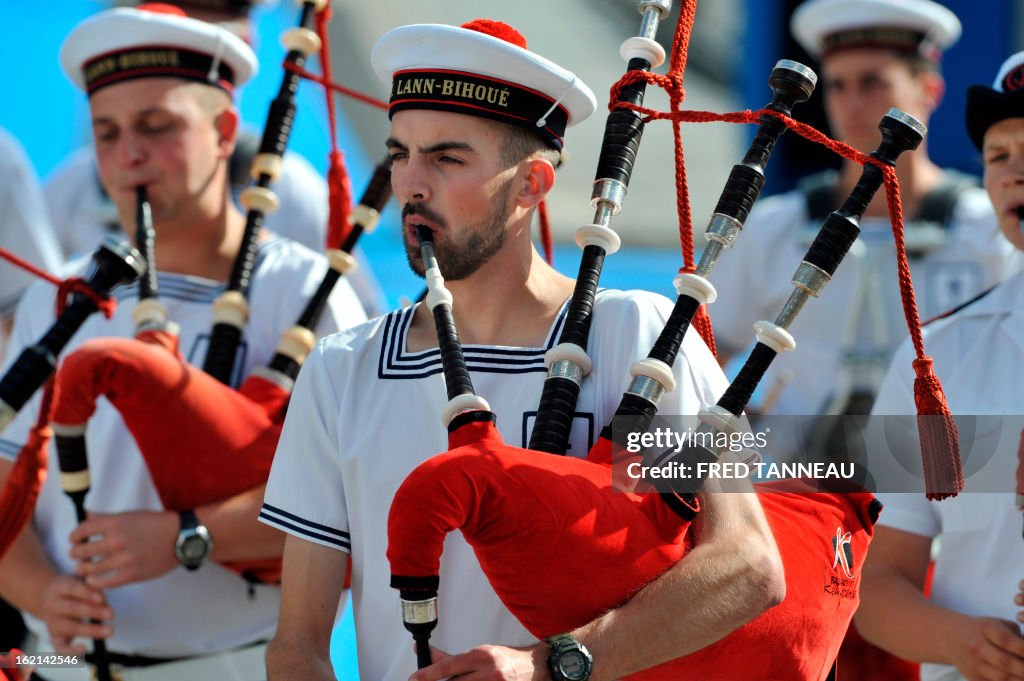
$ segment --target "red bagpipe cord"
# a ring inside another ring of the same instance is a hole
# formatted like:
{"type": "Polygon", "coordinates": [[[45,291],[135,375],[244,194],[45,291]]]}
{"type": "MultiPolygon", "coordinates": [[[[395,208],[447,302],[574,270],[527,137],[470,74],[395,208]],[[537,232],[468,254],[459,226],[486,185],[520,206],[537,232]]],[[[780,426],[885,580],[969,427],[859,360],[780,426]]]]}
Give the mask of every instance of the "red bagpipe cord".
{"type": "MultiPolygon", "coordinates": [[[[53,433],[49,426],[55,394],[54,379],[52,375],[45,384],[37,418],[29,433],[28,439],[19,452],[16,460],[7,477],[0,500],[0,557],[4,556],[32,516],[38,495],[47,475],[47,447],[53,433]]],[[[77,277],[62,281],[5,250],[0,248],[0,257],[58,286],[56,297],[56,314],[61,314],[71,292],[81,293],[90,297],[108,319],[112,317],[116,304],[113,299],[100,298],[77,277]]]]}
{"type": "MultiPolygon", "coordinates": [[[[915,353],[913,365],[915,375],[914,388],[927,498],[937,500],[956,495],[963,489],[964,483],[957,431],[939,379],[933,370],[933,361],[925,354],[919,315],[904,242],[904,225],[898,179],[894,169],[843,143],[829,138],[812,127],[777,112],[766,109],[721,114],[705,111],[683,110],[678,108],[684,96],[682,71],[685,67],[686,49],[694,18],[696,1],[683,3],[672,49],[673,54],[669,74],[664,76],[643,71],[629,71],[610,89],[611,108],[627,108],[643,115],[646,123],[652,120],[670,120],[673,125],[676,147],[677,210],[684,265],[680,271],[694,271],[693,232],[679,124],[683,122],[705,122],[756,123],[762,115],[771,115],[782,121],[787,127],[808,140],[825,146],[844,158],[861,164],[870,163],[880,168],[883,173],[888,208],[896,249],[899,288],[905,317],[915,353]],[[667,113],[618,101],[621,88],[641,80],[664,88],[671,98],[672,110],[667,113]]],[[[713,337],[704,305],[693,323],[714,352],[713,337]]]]}
{"type": "MultiPolygon", "coordinates": [[[[326,245],[330,250],[339,248],[351,230],[350,220],[352,197],[351,182],[344,161],[344,155],[337,145],[336,116],[334,97],[330,89],[325,87],[324,91],[328,116],[328,127],[330,139],[329,167],[327,178],[329,193],[329,214],[326,245]]],[[[329,2],[316,17],[316,31],[321,40],[321,65],[324,82],[332,82],[332,76],[328,25],[333,13],[329,2]]]]}
{"type": "MultiPolygon", "coordinates": [[[[688,47],[696,13],[696,0],[682,3],[673,39],[669,68],[666,76],[645,71],[628,71],[610,90],[609,109],[628,108],[646,115],[645,122],[666,117],[672,121],[675,155],[676,210],[683,265],[679,268],[679,273],[691,273],[695,271],[694,245],[692,219],[680,122],[687,119],[671,117],[683,113],[681,106],[685,96],[684,77],[688,53],[688,47]],[[664,114],[618,101],[621,88],[641,80],[664,89],[669,97],[672,114],[664,114]]],[[[711,321],[705,305],[701,305],[691,323],[706,343],[713,354],[717,356],[711,321]]]]}
{"type": "Polygon", "coordinates": [[[549,217],[546,202],[546,200],[542,200],[538,205],[539,230],[542,247],[545,260],[549,265],[553,265],[553,253],[554,249],[549,217]]]}
{"type": "Polygon", "coordinates": [[[352,194],[351,183],[345,163],[344,155],[337,145],[336,116],[334,93],[339,93],[374,107],[387,110],[387,103],[336,83],[332,79],[328,25],[333,14],[329,2],[316,16],[316,32],[321,42],[321,66],[323,73],[319,75],[285,61],[282,67],[324,87],[328,117],[328,126],[330,140],[329,165],[327,177],[329,193],[329,213],[326,243],[328,249],[337,249],[344,243],[351,229],[351,216],[352,194]]]}

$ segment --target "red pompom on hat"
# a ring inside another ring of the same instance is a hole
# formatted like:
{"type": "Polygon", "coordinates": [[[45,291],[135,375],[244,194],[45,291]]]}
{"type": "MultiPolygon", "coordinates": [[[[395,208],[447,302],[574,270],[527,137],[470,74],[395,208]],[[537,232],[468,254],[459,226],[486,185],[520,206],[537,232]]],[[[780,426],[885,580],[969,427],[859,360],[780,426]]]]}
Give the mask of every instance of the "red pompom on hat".
{"type": "Polygon", "coordinates": [[[167,3],[159,2],[149,2],[140,4],[135,8],[141,11],[145,11],[160,14],[165,14],[183,17],[187,17],[186,12],[179,6],[167,3]]]}
{"type": "Polygon", "coordinates": [[[585,119],[596,110],[596,100],[590,89],[573,73],[527,49],[525,38],[513,28],[497,21],[478,19],[463,26],[432,24],[407,25],[391,30],[378,40],[371,53],[371,63],[378,77],[392,87],[388,116],[404,110],[415,109],[439,110],[481,117],[525,128],[534,132],[552,148],[561,149],[566,128],[585,119]]]}
{"type": "Polygon", "coordinates": [[[527,42],[524,36],[510,25],[498,21],[486,19],[476,19],[461,25],[462,28],[477,31],[505,41],[524,49],[528,49],[527,42]]]}

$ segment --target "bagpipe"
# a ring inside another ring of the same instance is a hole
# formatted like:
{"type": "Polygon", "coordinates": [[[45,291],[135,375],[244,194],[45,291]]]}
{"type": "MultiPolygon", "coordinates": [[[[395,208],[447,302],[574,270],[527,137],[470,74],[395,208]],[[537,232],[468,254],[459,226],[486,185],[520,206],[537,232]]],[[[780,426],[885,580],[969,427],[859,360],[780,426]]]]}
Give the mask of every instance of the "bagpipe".
{"type": "MultiPolygon", "coordinates": [[[[391,586],[399,591],[405,628],[414,636],[419,667],[431,664],[428,640],[437,623],[440,559],[446,534],[461,530],[500,600],[533,635],[542,638],[569,631],[628,601],[636,592],[684,558],[696,539],[688,529],[699,511],[702,483],[641,479],[632,490],[616,486],[616,468],[637,457],[625,453],[621,428],[609,424],[584,460],[563,456],[580,383],[591,367],[586,348],[594,298],[604,256],[618,248],[618,238],[608,226],[625,192],[644,125],[657,114],[641,108],[644,82],[657,82],[649,70],[664,54],[651,37],[672,3],[640,2],[644,17],[640,35],[622,46],[630,70],[614,89],[595,185],[595,220],[576,234],[584,255],[563,334],[546,359],[550,367],[529,449],[508,446],[502,440],[486,400],[475,394],[451,314],[452,298],[434,259],[431,233],[422,227],[418,233],[428,287],[426,302],[434,317],[449,402],[442,417],[449,433],[449,451],[426,460],[409,475],[394,496],[388,522],[391,586]]],[[[751,678],[750,659],[757,659],[760,677],[822,681],[830,673],[858,602],[859,575],[880,506],[873,496],[857,486],[824,489],[815,481],[794,479],[754,485],[781,556],[786,578],[786,599],[721,640],[695,653],[660,664],[629,678],[727,680],[751,678]]],[[[808,98],[817,78],[807,67],[783,60],[771,72],[772,102],[759,112],[717,117],[676,110],[662,118],[759,122],[758,131],[742,162],[733,168],[707,229],[709,243],[698,266],[676,276],[677,302],[650,355],[631,366],[632,382],[620,401],[613,423],[624,420],[632,433],[648,431],[662,395],[675,387],[672,367],[686,332],[717,294],[707,278],[720,254],[734,243],[764,182],[764,170],[778,136],[788,127],[819,141],[828,139],[788,118],[793,105],[808,98]]],[[[900,153],[918,147],[926,128],[901,110],[890,110],[879,125],[883,141],[869,157],[832,141],[830,145],[864,164],[862,175],[843,205],[828,216],[793,277],[794,291],[774,322],[756,323],[757,345],[718,403],[699,412],[703,433],[741,433],[743,410],[773,357],[796,346],[787,328],[809,298],[818,296],[858,235],[860,217],[885,181],[898,244],[901,238],[898,192],[893,166],[900,153]]],[[[642,461],[653,466],[719,462],[723,450],[691,442],[679,450],[645,454],[642,461]]],[[[685,3],[677,31],[676,47],[685,49],[696,3],[685,3]]],[[[921,366],[926,385],[941,395],[938,380],[921,366]]],[[[681,83],[679,71],[668,77],[675,88],[681,83]]],[[[673,69],[685,60],[676,51],[673,69]]]]}
{"type": "MultiPolygon", "coordinates": [[[[7,549],[30,519],[47,471],[47,446],[52,434],[49,419],[55,392],[54,372],[57,366],[57,358],[75,334],[94,312],[101,311],[109,318],[114,313],[110,291],[117,286],[133,282],[146,272],[146,264],[142,254],[128,244],[113,237],[107,237],[94,254],[84,278],[59,282],[39,271],[34,273],[58,284],[56,320],[38,342],[25,348],[0,380],[0,431],[5,428],[41,386],[45,386],[38,417],[7,478],[0,502],[0,516],[4,521],[0,528],[0,556],[7,549]]],[[[96,639],[93,643],[99,681],[111,681],[112,677],[106,659],[105,641],[96,639]]],[[[85,517],[85,509],[76,503],[76,514],[80,523],[85,517]]]]}
{"type": "Polygon", "coordinates": [[[46,384],[39,416],[7,477],[0,502],[0,557],[4,554],[31,516],[38,493],[46,473],[46,448],[52,434],[49,424],[49,416],[53,395],[52,379],[60,354],[89,316],[98,311],[109,317],[113,314],[113,301],[109,293],[116,286],[133,282],[145,272],[146,267],[143,255],[126,242],[108,236],[93,255],[83,279],[73,278],[62,282],[9,255],[5,256],[13,262],[58,285],[55,321],[39,340],[22,351],[0,380],[0,433],[4,430],[36,392],[46,384]]]}
{"type": "MultiPolygon", "coordinates": [[[[292,327],[284,331],[269,365],[255,369],[237,389],[230,387],[242,334],[249,312],[247,298],[264,217],[277,208],[277,197],[269,187],[281,171],[281,164],[296,113],[295,96],[306,59],[325,47],[330,9],[327,0],[302,1],[298,25],[281,36],[287,50],[283,80],[269,110],[260,149],[253,161],[254,182],[238,198],[247,213],[243,239],[224,293],[214,303],[214,325],[202,370],[187,363],[178,351],[176,329],[158,298],[153,251],[154,236],[144,191],[139,192],[136,242],[148,252],[149,272],[140,285],[140,301],[133,312],[136,325],[135,338],[102,338],[89,341],[64,358],[55,378],[56,393],[51,416],[64,490],[79,509],[90,486],[85,433],[101,396],[114,406],[137,442],[163,506],[169,510],[184,510],[229,497],[263,484],[267,479],[295,377],[316,341],[315,328],[338,281],[357,266],[351,253],[362,234],[372,231],[390,195],[390,168],[386,161],[378,164],[357,206],[349,208],[348,183],[341,152],[334,146],[333,109],[329,104],[332,146],[329,180],[331,206],[326,255],[329,268],[292,327]]],[[[252,581],[279,582],[280,557],[235,562],[224,565],[252,581]]],[[[322,59],[325,83],[331,79],[327,58],[322,59]]]]}

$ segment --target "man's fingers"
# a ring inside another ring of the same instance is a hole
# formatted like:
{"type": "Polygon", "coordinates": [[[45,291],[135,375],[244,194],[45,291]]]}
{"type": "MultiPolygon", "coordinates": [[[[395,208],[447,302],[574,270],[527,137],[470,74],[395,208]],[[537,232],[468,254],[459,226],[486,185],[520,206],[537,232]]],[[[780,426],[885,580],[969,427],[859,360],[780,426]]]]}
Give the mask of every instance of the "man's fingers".
{"type": "Polygon", "coordinates": [[[70,598],[57,598],[47,608],[48,613],[51,617],[72,620],[83,620],[94,619],[103,622],[112,620],[114,615],[111,609],[102,602],[89,601],[70,598]]]}
{"type": "MultiPolygon", "coordinates": [[[[434,646],[430,646],[430,653],[431,665],[419,671],[408,679],[411,681],[436,681],[439,679],[445,679],[451,676],[455,676],[455,672],[447,671],[447,666],[451,665],[450,661],[456,657],[434,646]]],[[[414,645],[413,651],[415,654],[416,650],[414,645]]]]}
{"type": "Polygon", "coordinates": [[[55,636],[51,629],[50,634],[51,640],[54,646],[54,652],[64,655],[85,655],[86,651],[85,646],[81,645],[73,644],[71,637],[61,636],[55,636]]]}
{"type": "Polygon", "coordinates": [[[76,561],[90,561],[102,556],[110,555],[124,551],[126,544],[123,538],[118,535],[103,534],[99,539],[87,541],[83,541],[73,544],[69,552],[69,556],[76,561]]]}
{"type": "Polygon", "coordinates": [[[1002,620],[989,620],[983,629],[984,638],[1003,653],[1007,653],[1018,660],[1024,667],[1024,640],[1021,636],[1019,627],[1013,622],[1002,620]]]}
{"type": "Polygon", "coordinates": [[[520,673],[522,669],[513,667],[510,663],[515,661],[507,656],[511,649],[498,646],[481,646],[458,655],[448,655],[432,649],[434,663],[410,677],[410,681],[439,681],[443,679],[456,678],[460,681],[482,681],[486,679],[524,678],[520,673]]]}
{"type": "Polygon", "coordinates": [[[102,590],[116,588],[136,581],[133,571],[126,569],[116,569],[86,577],[85,582],[88,586],[102,590]]]}
{"type": "Polygon", "coordinates": [[[971,681],[1022,681],[1024,678],[1009,672],[999,667],[986,663],[980,663],[972,669],[967,677],[971,681]]]}
{"type": "Polygon", "coordinates": [[[113,628],[109,624],[95,623],[84,620],[61,618],[47,618],[47,626],[52,640],[61,639],[68,641],[78,638],[109,638],[113,633],[113,628]]]}
{"type": "Polygon", "coordinates": [[[62,579],[60,583],[55,586],[48,599],[45,608],[47,612],[61,617],[74,618],[94,618],[108,620],[112,618],[112,614],[101,593],[74,579],[62,579]]]}
{"type": "Polygon", "coordinates": [[[89,513],[84,521],[78,524],[72,531],[69,536],[70,542],[74,545],[84,543],[92,536],[106,534],[107,523],[105,520],[106,516],[102,514],[97,514],[89,513]]]}
{"type": "Polygon", "coordinates": [[[104,599],[103,594],[87,586],[79,580],[68,578],[63,578],[54,586],[53,595],[58,597],[78,600],[83,602],[100,604],[104,603],[104,599]]]}
{"type": "Polygon", "coordinates": [[[1024,681],[1024,641],[1021,637],[1017,625],[1009,621],[997,620],[988,620],[983,623],[981,630],[982,636],[972,644],[972,660],[969,678],[996,681],[1009,679],[1015,681],[1024,681]]]}
{"type": "Polygon", "coordinates": [[[72,619],[83,620],[94,619],[103,622],[112,620],[114,615],[111,609],[107,606],[68,600],[64,602],[55,609],[55,614],[72,619]]]}
{"type": "Polygon", "coordinates": [[[121,586],[135,580],[138,573],[137,565],[131,554],[122,551],[110,554],[99,560],[78,562],[75,566],[75,574],[84,578],[85,583],[94,589],[101,590],[121,586]]]}

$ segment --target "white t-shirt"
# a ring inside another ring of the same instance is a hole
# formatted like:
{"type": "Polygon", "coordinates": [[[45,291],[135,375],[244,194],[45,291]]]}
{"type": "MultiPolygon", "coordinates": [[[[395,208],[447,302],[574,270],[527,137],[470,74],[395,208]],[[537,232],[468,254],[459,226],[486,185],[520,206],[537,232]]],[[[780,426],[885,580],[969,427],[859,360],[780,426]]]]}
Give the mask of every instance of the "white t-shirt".
{"type": "MultiPolygon", "coordinates": [[[[377,681],[405,679],[416,669],[411,637],[403,628],[397,592],[389,587],[386,523],[393,495],[408,473],[424,460],[447,449],[447,434],[439,416],[447,400],[438,349],[407,352],[406,336],[414,309],[407,308],[321,341],[300,374],[270,478],[260,519],[301,538],[351,553],[353,600],[361,678],[377,681]]],[[[594,370],[583,380],[572,431],[569,454],[582,457],[611,419],[630,380],[628,367],[649,352],[672,307],[665,298],[645,292],[601,291],[597,297],[589,345],[594,370]]],[[[460,533],[447,536],[440,571],[439,622],[430,643],[450,652],[461,652],[480,644],[526,645],[534,640],[498,600],[460,533]]],[[[543,346],[535,348],[464,346],[476,392],[489,401],[506,444],[526,447],[546,375],[543,354],[556,343],[565,317],[564,307],[543,346]]],[[[697,333],[689,330],[674,368],[678,387],[662,399],[662,414],[695,414],[701,405],[713,404],[727,387],[723,373],[697,333]]]]}
{"type": "MultiPolygon", "coordinates": [[[[210,561],[193,573],[179,567],[156,579],[109,590],[104,593],[115,614],[115,635],[108,640],[109,651],[158,657],[177,657],[224,650],[272,636],[278,612],[279,590],[276,586],[258,585],[253,596],[245,579],[210,561]]],[[[327,268],[324,258],[289,240],[275,236],[260,243],[250,290],[251,317],[244,331],[236,380],[270,361],[282,331],[294,324],[306,300],[313,294],[327,268]]],[[[84,500],[87,510],[106,513],[163,509],[142,457],[117,412],[102,398],[86,434],[92,488],[84,500]]],[[[190,362],[202,365],[212,324],[212,303],[224,285],[198,277],[159,273],[158,294],[169,310],[169,318],[181,325],[181,351],[190,362]]],[[[62,572],[72,572],[68,536],[77,524],[72,503],[61,490],[56,453],[51,446],[48,477],[41,490],[33,520],[48,556],[62,572]]],[[[53,322],[54,288],[46,283],[31,287],[18,308],[9,361],[14,361],[23,346],[37,342],[53,322]]],[[[138,297],[137,283],[113,290],[119,306],[112,320],[94,313],[72,339],[64,354],[72,351],[88,339],[107,336],[130,337],[135,333],[132,312],[138,297]]],[[[335,289],[317,330],[323,334],[366,320],[361,306],[344,280],[335,289]]],[[[39,390],[0,438],[0,456],[15,458],[39,410],[39,390]]],[[[45,623],[29,615],[26,620],[31,630],[46,639],[45,623]]],[[[85,263],[78,261],[73,271],[83,272],[85,263]]],[[[183,448],[202,444],[181,442],[183,448]]]]}
{"type": "MultiPolygon", "coordinates": [[[[1024,392],[1018,369],[1024,361],[1024,316],[1020,304],[1024,291],[1024,275],[1018,275],[949,317],[930,324],[925,330],[925,350],[935,360],[935,371],[942,382],[953,415],[1007,415],[1015,418],[980,419],[974,434],[961,432],[961,448],[965,456],[966,488],[958,497],[930,503],[922,494],[881,493],[877,495],[885,506],[878,524],[929,537],[941,537],[932,584],[931,601],[961,613],[1016,621],[1017,606],[1013,603],[1019,581],[1024,578],[1024,541],[1021,537],[1022,515],[1015,505],[1014,485],[1024,392]],[[991,458],[983,462],[975,457],[991,450],[991,458]],[[997,488],[1001,479],[1006,491],[990,491],[997,488]]],[[[914,415],[912,349],[909,342],[899,349],[872,410],[875,415],[914,415]]],[[[954,667],[926,664],[922,666],[922,680],[933,681],[961,678],[954,667]]]]}
{"type": "MultiPolygon", "coordinates": [[[[115,206],[101,189],[93,147],[83,147],[71,153],[48,178],[43,188],[50,217],[65,256],[72,257],[92,252],[107,234],[120,231],[119,217],[115,206]]],[[[284,155],[281,176],[270,186],[280,200],[280,208],[264,218],[264,228],[298,242],[318,253],[324,252],[328,217],[328,186],[322,175],[301,155],[289,152],[284,155]]],[[[386,309],[382,291],[361,251],[357,249],[356,256],[360,263],[359,269],[346,276],[369,314],[378,314],[386,309]]]]}
{"type": "MultiPolygon", "coordinates": [[[[789,329],[797,342],[796,351],[783,353],[774,362],[760,385],[766,392],[781,386],[776,403],[767,413],[790,415],[814,415],[823,413],[843,373],[844,347],[863,355],[867,370],[850,370],[851,388],[875,392],[891,356],[907,333],[898,287],[892,231],[887,219],[870,218],[862,220],[860,237],[818,299],[809,300],[789,329]]],[[[821,223],[810,225],[804,193],[798,190],[758,201],[734,247],[722,253],[711,277],[719,298],[709,308],[720,350],[739,351],[754,340],[752,324],[759,320],[774,321],[793,289],[791,279],[821,223]]],[[[960,193],[949,224],[941,232],[944,243],[909,261],[922,321],[953,308],[1018,271],[1024,258],[1000,233],[986,192],[972,187],[960,193]]],[[[908,250],[915,242],[908,229],[908,250]]]]}
{"type": "MultiPolygon", "coordinates": [[[[35,173],[20,144],[4,130],[0,128],[0,246],[51,273],[57,269],[63,261],[35,173]]],[[[0,261],[0,317],[13,313],[18,300],[24,291],[36,279],[33,275],[5,261],[0,261]]],[[[4,341],[0,336],[0,349],[4,341]]]]}

